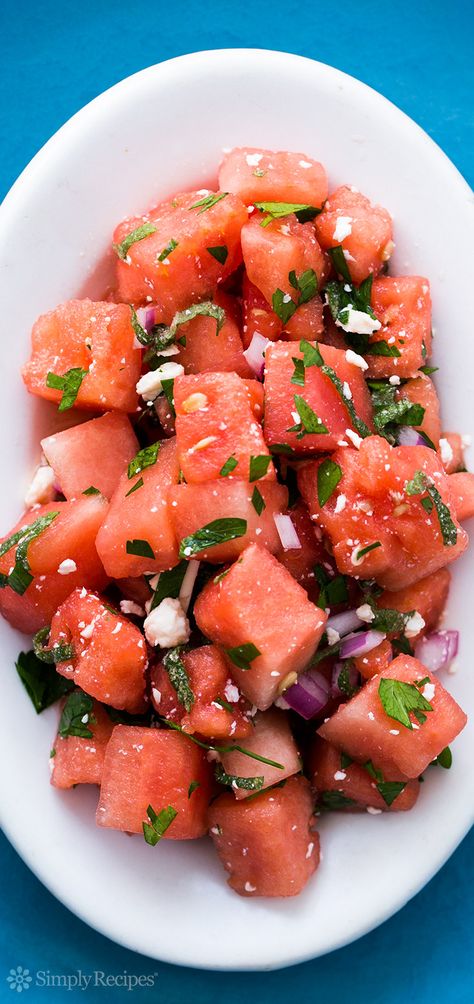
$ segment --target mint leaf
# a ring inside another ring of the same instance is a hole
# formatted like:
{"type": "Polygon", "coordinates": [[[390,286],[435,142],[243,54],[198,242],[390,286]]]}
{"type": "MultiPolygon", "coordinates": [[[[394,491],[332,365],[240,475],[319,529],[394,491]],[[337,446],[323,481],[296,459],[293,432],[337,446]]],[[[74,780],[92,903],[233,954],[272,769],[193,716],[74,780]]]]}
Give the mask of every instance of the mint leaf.
{"type": "Polygon", "coordinates": [[[190,784],[188,790],[188,799],[192,797],[191,796],[201,785],[199,781],[193,780],[190,784]]]}
{"type": "Polygon", "coordinates": [[[219,762],[215,768],[215,776],[218,783],[229,786],[233,788],[237,788],[245,790],[258,791],[263,787],[264,781],[264,776],[244,777],[227,774],[222,766],[219,762]]]}
{"type": "Polygon", "coordinates": [[[266,507],[266,503],[257,486],[255,486],[252,493],[251,502],[259,517],[266,507]]]}
{"type": "Polygon", "coordinates": [[[177,248],[179,243],[172,237],[168,243],[158,256],[157,259],[158,262],[162,262],[166,260],[173,251],[177,248]]]}
{"type": "Polygon", "coordinates": [[[329,500],[343,475],[341,467],[335,462],[330,459],[326,459],[318,466],[317,479],[317,484],[318,500],[321,507],[329,500]]]}
{"type": "Polygon", "coordinates": [[[28,559],[28,550],[29,544],[47,529],[60,513],[56,511],[40,517],[28,525],[23,527],[4,541],[0,546],[0,558],[16,545],[15,563],[13,569],[7,576],[2,576],[1,587],[8,586],[18,594],[22,596],[33,580],[28,559]]]}
{"type": "Polygon", "coordinates": [[[81,493],[86,496],[100,495],[100,490],[93,486],[89,487],[81,493]]]}
{"type": "Polygon", "coordinates": [[[177,810],[173,806],[169,805],[156,813],[152,806],[148,804],[147,811],[147,815],[150,822],[143,822],[142,826],[145,841],[151,846],[155,846],[162,837],[178,814],[177,810]]]}
{"type": "Polygon", "coordinates": [[[382,546],[380,541],[376,541],[366,546],[358,551],[356,555],[357,560],[361,558],[375,549],[382,546]]]}
{"type": "Polygon", "coordinates": [[[54,703],[72,689],[74,685],[71,681],[59,675],[53,666],[48,665],[38,659],[34,652],[20,652],[15,665],[18,674],[32,702],[35,709],[38,714],[54,703]]]}
{"type": "Polygon", "coordinates": [[[261,225],[265,227],[270,223],[272,219],[280,219],[290,215],[294,214],[300,222],[306,222],[315,218],[321,211],[321,209],[305,204],[301,204],[282,202],[276,202],[269,201],[265,202],[255,202],[256,208],[267,215],[262,221],[261,225]]]}
{"type": "Polygon", "coordinates": [[[268,470],[269,465],[271,461],[271,457],[268,455],[250,456],[249,473],[249,482],[251,483],[264,477],[268,470]]]}
{"type": "Polygon", "coordinates": [[[126,540],[126,553],[132,555],[153,559],[155,559],[155,554],[148,541],[140,539],[126,540]]]}
{"type": "Polygon", "coordinates": [[[382,678],[379,683],[378,692],[382,705],[387,715],[411,730],[413,726],[409,714],[419,712],[429,712],[433,710],[432,706],[422,695],[416,685],[394,679],[382,678]]]}
{"type": "MultiPolygon", "coordinates": [[[[436,510],[444,546],[455,546],[457,539],[457,530],[451,516],[449,508],[444,502],[438,490],[431,479],[422,471],[418,469],[410,481],[406,484],[406,491],[409,496],[418,495],[422,494],[426,492],[431,500],[436,510]]],[[[421,498],[421,503],[428,512],[432,511],[426,505],[425,501],[421,498]]]]}
{"type": "Polygon", "coordinates": [[[346,796],[342,792],[336,791],[325,791],[320,793],[319,797],[319,801],[324,808],[330,810],[341,810],[354,807],[358,804],[352,799],[346,796]]]}
{"type": "Polygon", "coordinates": [[[86,738],[93,738],[93,733],[89,727],[89,724],[95,724],[95,718],[92,713],[93,705],[93,699],[87,694],[80,690],[74,690],[68,697],[65,704],[59,721],[58,732],[62,739],[71,736],[86,738]]]}
{"type": "Polygon", "coordinates": [[[226,197],[230,193],[224,192],[212,193],[193,204],[188,210],[201,209],[197,215],[199,215],[212,208],[220,201],[226,197]]]}
{"type": "Polygon", "coordinates": [[[304,399],[302,396],[296,394],[294,397],[294,404],[301,421],[287,431],[293,431],[297,432],[297,439],[301,439],[307,434],[324,434],[328,433],[328,429],[322,421],[304,399]]]}
{"type": "Polygon", "coordinates": [[[391,806],[394,801],[401,793],[405,789],[407,782],[389,781],[381,781],[376,784],[376,787],[387,806],[391,806]]]}
{"type": "Polygon", "coordinates": [[[273,293],[272,300],[272,308],[282,322],[283,326],[287,324],[297,309],[297,305],[289,295],[279,288],[273,293]]]}
{"type": "Polygon", "coordinates": [[[180,558],[187,558],[202,551],[237,538],[244,536],[247,531],[247,521],[239,518],[229,517],[214,520],[185,538],[180,542],[179,554],[180,558]]]}
{"type": "Polygon", "coordinates": [[[318,293],[318,279],[314,269],[307,269],[298,277],[293,269],[289,274],[289,281],[292,286],[299,294],[298,306],[308,302],[318,293]]]}
{"type": "Polygon", "coordinates": [[[178,598],[187,568],[189,563],[183,560],[171,569],[160,573],[155,591],[151,602],[150,611],[154,609],[166,598],[178,598]]]}
{"type": "Polygon", "coordinates": [[[335,270],[348,284],[352,284],[352,280],[350,274],[349,267],[344,255],[342,245],[338,245],[328,249],[328,253],[333,264],[335,270]]]}
{"type": "Polygon", "coordinates": [[[257,761],[278,769],[284,769],[284,765],[247,749],[238,744],[233,743],[223,746],[205,742],[197,738],[195,735],[185,732],[181,726],[167,719],[166,724],[170,729],[179,732],[196,745],[205,750],[213,750],[219,753],[223,753],[237,751],[257,761]]]}
{"type": "Polygon", "coordinates": [[[232,473],[233,470],[237,467],[238,463],[237,459],[233,455],[226,460],[219,473],[221,477],[225,477],[232,473]]]}
{"type": "Polygon", "coordinates": [[[140,450],[129,464],[127,471],[129,480],[140,473],[145,469],[152,466],[156,463],[161,444],[159,441],[140,450]]]}
{"type": "Polygon", "coordinates": [[[126,492],[125,497],[127,498],[137,490],[144,486],[144,482],[142,477],[140,477],[134,485],[126,492]]]}
{"type": "Polygon", "coordinates": [[[217,261],[224,266],[228,256],[228,249],[226,245],[220,245],[218,246],[208,247],[207,250],[210,255],[217,261]]]}
{"type": "Polygon", "coordinates": [[[51,665],[69,661],[74,658],[74,649],[72,645],[64,642],[57,642],[50,648],[46,647],[49,641],[50,631],[50,626],[45,626],[36,633],[33,638],[33,646],[34,652],[37,658],[44,663],[51,665]]]}
{"type": "Polygon", "coordinates": [[[450,769],[452,765],[453,758],[452,753],[449,746],[441,751],[433,762],[438,765],[445,769],[450,769]]]}
{"type": "Polygon", "coordinates": [[[119,244],[113,243],[113,249],[121,260],[126,260],[130,248],[133,244],[142,240],[154,233],[157,228],[150,222],[146,222],[130,232],[119,244]]]}
{"type": "Polygon", "coordinates": [[[178,647],[168,650],[162,661],[168,674],[171,683],[177,695],[178,700],[189,714],[195,702],[195,696],[190,686],[188,674],[181,656],[181,649],[178,647]]]}
{"type": "Polygon", "coordinates": [[[58,407],[58,412],[63,412],[73,407],[75,403],[83,380],[89,371],[81,368],[71,368],[63,375],[58,375],[52,372],[48,372],[46,380],[47,387],[62,391],[62,397],[58,407]]]}
{"type": "Polygon", "coordinates": [[[226,653],[233,663],[239,668],[243,670],[249,670],[251,662],[261,654],[259,650],[253,643],[249,642],[226,650],[226,653]]]}

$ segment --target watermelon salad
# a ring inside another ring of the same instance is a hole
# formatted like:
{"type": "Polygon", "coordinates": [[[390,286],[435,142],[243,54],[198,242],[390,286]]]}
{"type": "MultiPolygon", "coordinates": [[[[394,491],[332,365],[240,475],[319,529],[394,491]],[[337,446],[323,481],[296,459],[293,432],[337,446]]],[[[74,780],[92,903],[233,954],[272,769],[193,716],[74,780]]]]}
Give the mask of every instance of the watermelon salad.
{"type": "Polygon", "coordinates": [[[117,225],[113,235],[114,281],[99,303],[79,298],[57,306],[34,323],[23,379],[29,393],[51,402],[51,434],[41,441],[41,460],[27,493],[24,513],[0,543],[0,611],[13,627],[32,636],[32,650],[20,653],[16,668],[37,712],[58,702],[58,724],[50,754],[51,784],[63,790],[85,783],[100,786],[96,824],[141,836],[149,844],[210,836],[234,891],[244,896],[296,896],[320,864],[318,820],[326,811],[380,813],[412,810],[436,770],[451,767],[451,745],[467,721],[447,686],[458,649],[458,631],[442,622],[450,585],[450,565],[468,546],[464,521],[474,514],[474,477],[464,466],[465,437],[443,430],[433,376],[430,283],[425,276],[393,274],[390,261],[394,246],[391,214],[348,184],[331,190],[324,167],[304,154],[240,148],[225,152],[215,189],[180,193],[117,225]],[[68,421],[58,432],[56,410],[68,421]]]}

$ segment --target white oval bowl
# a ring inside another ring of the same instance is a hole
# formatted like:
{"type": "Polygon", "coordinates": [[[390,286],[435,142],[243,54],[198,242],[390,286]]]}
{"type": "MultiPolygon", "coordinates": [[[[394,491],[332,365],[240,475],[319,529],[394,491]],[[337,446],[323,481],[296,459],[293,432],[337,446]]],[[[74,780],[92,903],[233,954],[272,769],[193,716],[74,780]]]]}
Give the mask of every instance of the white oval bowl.
{"type": "MultiPolygon", "coordinates": [[[[472,432],[474,413],[469,374],[474,371],[474,341],[470,335],[472,293],[469,269],[474,243],[473,197],[459,173],[425,133],[386,99],[356,80],[328,66],[293,55],[260,50],[221,50],[184,56],[144,70],[108,90],[70,120],[38,154],[17,181],[0,210],[0,286],[4,348],[0,376],[0,438],[4,487],[0,500],[1,532],[6,532],[18,516],[26,483],[39,453],[39,436],[52,428],[54,409],[28,398],[18,373],[29,352],[29,332],[36,315],[79,293],[100,296],[104,283],[103,259],[116,221],[175,191],[212,182],[224,147],[247,145],[300,151],[324,161],[333,187],[347,181],[391,210],[397,246],[391,273],[421,273],[431,278],[434,307],[435,344],[445,428],[472,432]]],[[[242,899],[231,891],[210,842],[164,842],[153,850],[140,839],[94,826],[96,791],[89,787],[61,793],[48,786],[48,757],[57,719],[53,708],[37,718],[12,666],[19,650],[30,642],[0,622],[3,667],[0,789],[5,831],[22,857],[53,894],[87,923],[126,947],[168,962],[212,969],[269,969],[296,963],[336,949],[374,928],[405,904],[441,867],[473,822],[472,727],[455,742],[452,771],[431,770],[415,810],[408,814],[329,816],[321,821],[323,861],[317,874],[300,897],[286,900],[242,899]]],[[[468,656],[474,645],[468,557],[457,563],[446,623],[461,630],[460,673],[447,679],[449,689],[471,715],[474,707],[474,680],[468,656]]]]}

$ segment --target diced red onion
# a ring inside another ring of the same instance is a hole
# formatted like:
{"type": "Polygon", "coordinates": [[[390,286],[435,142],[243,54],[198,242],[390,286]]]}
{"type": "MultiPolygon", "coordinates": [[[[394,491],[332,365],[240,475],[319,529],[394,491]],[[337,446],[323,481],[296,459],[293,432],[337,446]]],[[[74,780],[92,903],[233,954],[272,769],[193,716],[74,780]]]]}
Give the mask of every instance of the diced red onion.
{"type": "Polygon", "coordinates": [[[426,446],[427,444],[426,440],[418,430],[410,426],[400,426],[399,429],[397,439],[399,445],[406,446],[426,446]]]}
{"type": "Polygon", "coordinates": [[[263,380],[264,362],[264,354],[269,344],[272,344],[270,340],[261,335],[259,332],[255,332],[248,347],[243,353],[249,365],[252,369],[258,379],[263,380]]]}
{"type": "Polygon", "coordinates": [[[137,309],[136,313],[139,324],[149,333],[155,325],[155,319],[156,307],[142,307],[137,309]]]}
{"type": "Polygon", "coordinates": [[[282,546],[286,550],[301,549],[302,545],[290,516],[286,514],[278,513],[273,516],[276,527],[282,546]]]}
{"type": "Polygon", "coordinates": [[[386,637],[385,633],[373,629],[354,633],[347,636],[342,643],[339,650],[339,655],[341,659],[345,659],[363,656],[379,645],[386,637]]]}
{"type": "Polygon", "coordinates": [[[347,610],[330,617],[326,624],[326,631],[328,628],[337,632],[342,637],[352,632],[361,627],[364,622],[358,615],[356,610],[347,610]]]}
{"type": "Polygon", "coordinates": [[[429,671],[435,672],[447,666],[457,655],[459,643],[459,632],[455,630],[445,630],[431,633],[420,639],[415,646],[415,657],[420,660],[429,671]]]}
{"type": "Polygon", "coordinates": [[[354,665],[345,666],[343,662],[338,662],[333,665],[331,684],[331,688],[330,692],[332,697],[337,698],[346,698],[347,696],[339,687],[338,682],[340,673],[343,669],[347,669],[348,673],[348,681],[350,688],[355,689],[359,685],[360,675],[354,665]]]}
{"type": "Polygon", "coordinates": [[[322,712],[329,700],[330,686],[328,681],[319,671],[311,669],[304,674],[300,675],[297,682],[285,691],[283,697],[278,699],[278,706],[292,709],[306,720],[310,720],[322,712]]]}

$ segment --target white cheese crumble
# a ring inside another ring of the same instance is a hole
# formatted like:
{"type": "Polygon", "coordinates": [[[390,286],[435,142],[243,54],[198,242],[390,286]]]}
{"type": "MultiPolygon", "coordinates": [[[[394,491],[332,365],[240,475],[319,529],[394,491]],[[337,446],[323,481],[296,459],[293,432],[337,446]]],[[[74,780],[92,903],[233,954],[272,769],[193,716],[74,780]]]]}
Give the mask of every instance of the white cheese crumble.
{"type": "Polygon", "coordinates": [[[440,438],[439,443],[440,453],[443,465],[447,466],[453,459],[453,451],[451,446],[449,442],[446,438],[440,438]]]}
{"type": "Polygon", "coordinates": [[[401,381],[399,376],[397,375],[393,375],[389,377],[389,382],[392,386],[396,386],[400,385],[401,381]]]}
{"type": "Polygon", "coordinates": [[[339,244],[352,233],[352,226],[353,218],[349,216],[341,216],[343,215],[337,217],[336,224],[333,235],[333,239],[339,244]]]}
{"type": "Polygon", "coordinates": [[[370,814],[377,815],[375,814],[379,814],[383,811],[381,809],[370,806],[367,807],[367,812],[370,814]]]}
{"type": "Polygon", "coordinates": [[[334,780],[338,781],[342,781],[346,779],[347,776],[345,771],[339,770],[335,772],[334,776],[334,780]]]}
{"type": "Polygon", "coordinates": [[[374,612],[368,603],[364,603],[356,609],[356,613],[360,619],[367,623],[369,623],[375,619],[375,614],[374,612]]]}
{"type": "Polygon", "coordinates": [[[350,304],[342,311],[346,316],[346,320],[344,323],[338,318],[335,323],[346,332],[365,334],[371,334],[381,328],[381,324],[378,320],[373,318],[366,312],[358,310],[350,304]]]}
{"type": "Polygon", "coordinates": [[[337,644],[340,640],[340,635],[338,631],[330,627],[326,627],[326,632],[329,646],[337,644]]]}
{"type": "Polygon", "coordinates": [[[236,685],[235,685],[228,680],[224,689],[224,695],[226,699],[229,703],[238,703],[240,696],[239,691],[236,685]]]}
{"type": "Polygon", "coordinates": [[[149,614],[144,622],[144,630],[146,638],[150,645],[168,648],[189,642],[190,632],[190,626],[179,600],[167,597],[153,610],[149,614]]]}
{"type": "Polygon", "coordinates": [[[46,503],[50,501],[54,498],[54,488],[55,476],[53,470],[50,466],[45,465],[37,468],[30,485],[25,495],[25,505],[28,510],[36,505],[46,503]]]}
{"type": "Polygon", "coordinates": [[[345,353],[345,357],[347,362],[358,367],[363,370],[368,370],[368,364],[366,360],[361,356],[353,351],[352,349],[348,349],[345,353]]]}
{"type": "Polygon", "coordinates": [[[346,437],[350,440],[355,448],[359,449],[363,441],[361,437],[355,432],[351,429],[346,429],[345,432],[346,437]]]}
{"type": "Polygon", "coordinates": [[[334,510],[335,514],[340,514],[346,507],[347,497],[342,493],[337,496],[335,508],[334,510]]]}
{"type": "Polygon", "coordinates": [[[428,682],[424,687],[422,691],[422,695],[426,700],[430,702],[433,698],[435,694],[435,684],[428,682]]]}
{"type": "Polygon", "coordinates": [[[76,563],[73,559],[67,558],[62,561],[58,567],[58,573],[62,575],[68,575],[73,573],[77,571],[77,567],[76,563]]]}
{"type": "Polygon", "coordinates": [[[246,881],[244,887],[245,891],[250,893],[256,891],[256,886],[253,886],[250,882],[246,881]]]}
{"type": "Polygon", "coordinates": [[[159,367],[155,370],[147,373],[142,376],[136,385],[136,391],[147,402],[153,402],[162,391],[162,380],[174,379],[184,373],[184,368],[180,363],[168,362],[159,367]]]}
{"type": "Polygon", "coordinates": [[[246,154],[246,162],[248,166],[258,166],[264,154],[256,153],[251,154],[246,154]]]}
{"type": "Polygon", "coordinates": [[[423,618],[419,612],[415,611],[415,612],[409,619],[406,624],[404,633],[407,638],[415,637],[425,626],[425,622],[423,618]]]}

